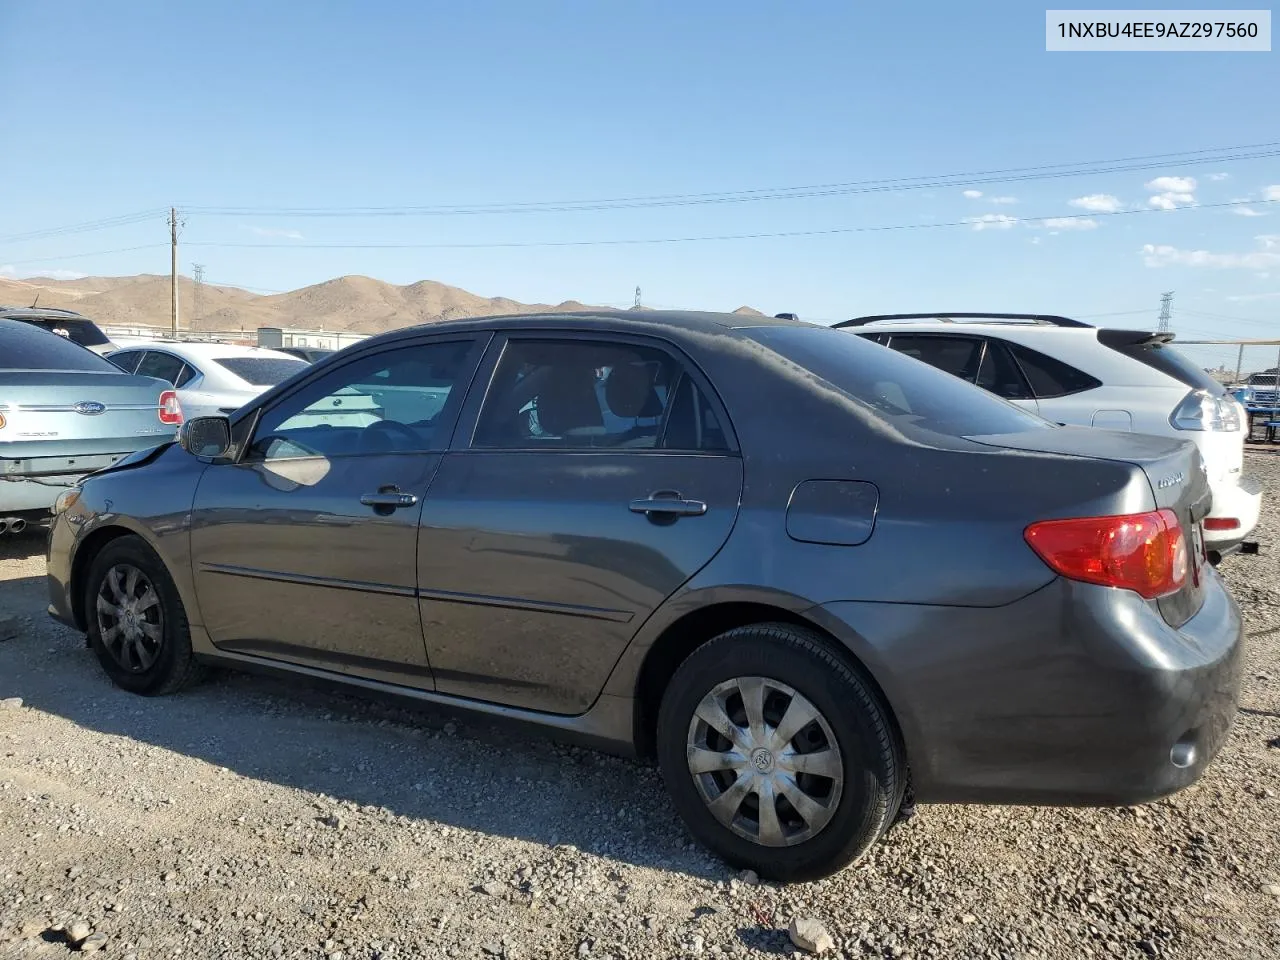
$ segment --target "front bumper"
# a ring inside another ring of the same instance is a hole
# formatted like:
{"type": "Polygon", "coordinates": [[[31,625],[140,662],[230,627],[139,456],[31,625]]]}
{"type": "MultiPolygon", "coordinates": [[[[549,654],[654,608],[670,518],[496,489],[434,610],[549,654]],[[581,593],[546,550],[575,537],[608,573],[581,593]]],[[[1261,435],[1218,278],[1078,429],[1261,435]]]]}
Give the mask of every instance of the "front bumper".
{"type": "Polygon", "coordinates": [[[77,533],[76,527],[68,521],[67,514],[63,513],[54,517],[50,526],[46,551],[46,578],[49,597],[48,613],[54,620],[83,633],[84,625],[77,623],[72,597],[72,565],[77,533]]]}
{"type": "Polygon", "coordinates": [[[1229,481],[1211,484],[1213,503],[1206,520],[1231,518],[1238,521],[1238,526],[1225,530],[1204,529],[1205,547],[1223,554],[1235,548],[1251,534],[1259,521],[1262,495],[1262,485],[1256,478],[1236,476],[1229,481]]]}
{"type": "Polygon", "coordinates": [[[1177,630],[1166,623],[1155,606],[1133,592],[1058,580],[1018,602],[999,608],[965,608],[853,603],[828,604],[821,609],[874,648],[862,653],[900,722],[917,798],[922,802],[1017,803],[1055,805],[1121,805],[1149,801],[1180,790],[1197,780],[1224,742],[1236,712],[1242,656],[1242,623],[1239,609],[1213,570],[1206,568],[1203,606],[1177,630]]]}

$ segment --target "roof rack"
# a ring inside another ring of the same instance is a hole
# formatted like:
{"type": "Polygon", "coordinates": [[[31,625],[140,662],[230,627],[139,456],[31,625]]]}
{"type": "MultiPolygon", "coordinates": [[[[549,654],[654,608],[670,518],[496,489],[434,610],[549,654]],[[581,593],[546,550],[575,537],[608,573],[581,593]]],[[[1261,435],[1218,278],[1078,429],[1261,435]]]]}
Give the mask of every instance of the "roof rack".
{"type": "Polygon", "coordinates": [[[923,313],[876,315],[859,317],[834,324],[833,328],[842,328],[868,325],[874,323],[889,321],[934,320],[947,323],[957,320],[985,320],[1006,321],[1075,328],[1092,328],[1089,324],[1063,316],[1039,314],[955,312],[945,313],[923,313]]]}

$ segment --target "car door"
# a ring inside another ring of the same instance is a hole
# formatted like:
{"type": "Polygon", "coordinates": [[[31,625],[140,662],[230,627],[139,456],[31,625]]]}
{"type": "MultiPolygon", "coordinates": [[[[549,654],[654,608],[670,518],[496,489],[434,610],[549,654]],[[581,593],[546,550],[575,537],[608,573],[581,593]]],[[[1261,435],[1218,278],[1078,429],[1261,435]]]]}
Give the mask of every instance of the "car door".
{"type": "Polygon", "coordinates": [[[705,379],[684,356],[666,344],[642,338],[545,333],[496,337],[477,378],[487,389],[473,389],[454,444],[434,479],[422,517],[419,550],[419,586],[426,641],[439,692],[564,715],[581,713],[592,705],[622,651],[648,616],[720,550],[736,520],[743,470],[728,420],[705,379]]]}
{"type": "Polygon", "coordinates": [[[1005,343],[998,339],[978,336],[924,333],[898,334],[889,335],[887,343],[889,347],[990,391],[1033,412],[1038,412],[1038,404],[1026,379],[1005,343]]]}
{"type": "Polygon", "coordinates": [[[418,520],[426,493],[452,435],[459,409],[487,337],[453,336],[413,339],[359,354],[304,381],[257,413],[252,433],[238,462],[210,465],[202,476],[195,497],[191,543],[197,596],[204,624],[215,644],[224,650],[274,658],[427,689],[433,686],[415,597],[418,520]]]}

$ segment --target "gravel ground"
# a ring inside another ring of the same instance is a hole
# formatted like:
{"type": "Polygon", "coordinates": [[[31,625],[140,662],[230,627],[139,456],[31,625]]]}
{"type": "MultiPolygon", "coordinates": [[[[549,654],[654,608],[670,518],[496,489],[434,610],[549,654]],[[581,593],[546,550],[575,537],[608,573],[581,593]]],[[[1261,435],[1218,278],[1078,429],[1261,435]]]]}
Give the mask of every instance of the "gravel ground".
{"type": "MultiPolygon", "coordinates": [[[[519,730],[440,712],[406,711],[291,682],[225,674],[171,699],[139,699],[111,687],[78,637],[44,618],[43,543],[39,536],[6,539],[0,546],[0,628],[0,698],[21,697],[25,705],[0,706],[0,958],[62,957],[74,938],[110,957],[324,957],[328,960],[416,957],[758,957],[794,953],[786,928],[794,918],[815,918],[834,938],[832,957],[1280,957],[1280,584],[1280,552],[1227,560],[1222,568],[1245,609],[1250,639],[1242,708],[1231,739],[1202,782],[1169,800],[1138,808],[1095,810],[932,806],[896,829],[861,862],[824,882],[783,887],[743,879],[689,843],[653,768],[555,744],[519,730]]],[[[1280,544],[1280,457],[1251,451],[1247,470],[1265,481],[1270,508],[1257,535],[1264,544],[1280,544]]]]}

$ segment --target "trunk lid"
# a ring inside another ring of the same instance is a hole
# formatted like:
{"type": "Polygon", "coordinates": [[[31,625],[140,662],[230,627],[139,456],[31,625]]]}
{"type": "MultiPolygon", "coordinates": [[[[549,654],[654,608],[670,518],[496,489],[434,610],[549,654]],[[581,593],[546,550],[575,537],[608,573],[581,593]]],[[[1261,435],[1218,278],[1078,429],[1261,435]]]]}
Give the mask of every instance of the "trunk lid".
{"type": "Polygon", "coordinates": [[[6,422],[0,429],[0,476],[14,478],[85,473],[111,463],[125,454],[159,444],[172,437],[176,429],[159,421],[159,398],[170,385],[158,380],[111,371],[0,370],[0,413],[6,422]]]}
{"type": "Polygon", "coordinates": [[[1202,602],[1205,557],[1202,521],[1210,510],[1212,497],[1204,462],[1196,446],[1191,441],[1081,427],[1061,427],[1056,429],[1006,435],[971,437],[974,442],[1008,449],[1103,460],[1130,464],[1142,471],[1150,487],[1156,508],[1168,508],[1176,514],[1182,530],[1188,558],[1188,572],[1184,585],[1179,591],[1156,601],[1165,620],[1173,626],[1179,626],[1198,611],[1202,602]]]}

